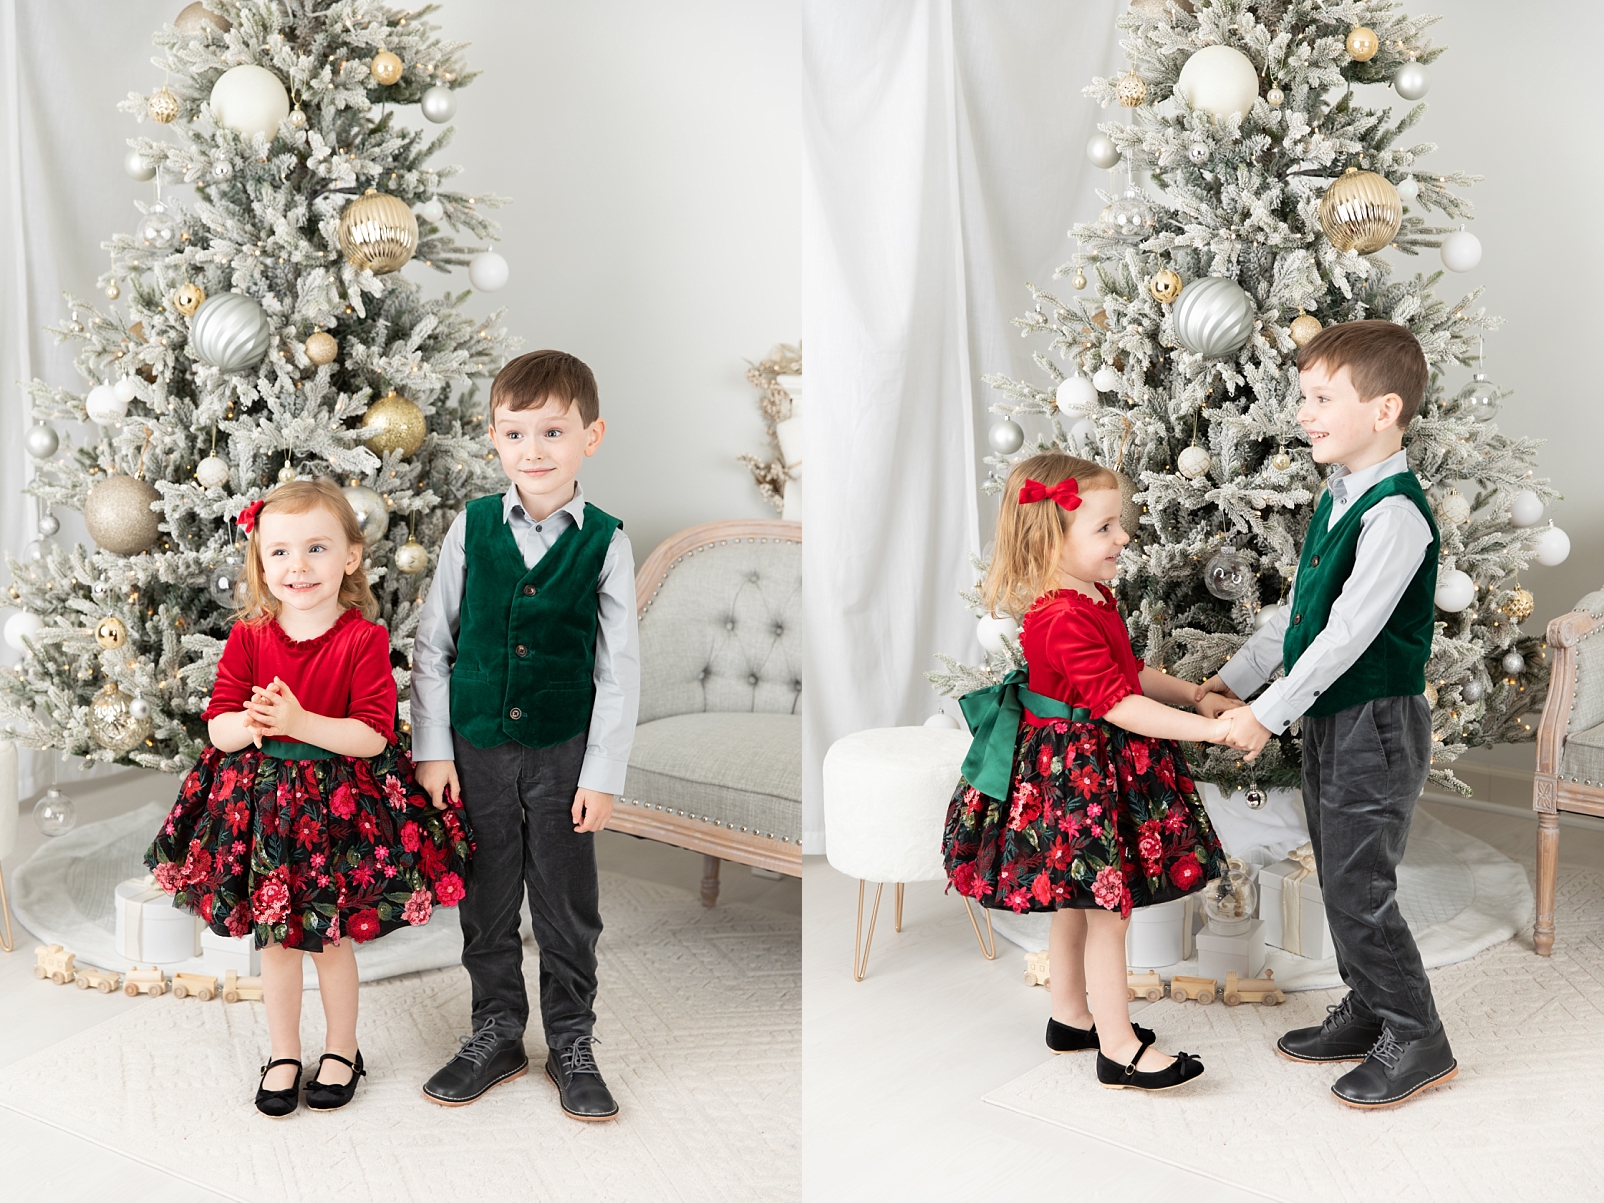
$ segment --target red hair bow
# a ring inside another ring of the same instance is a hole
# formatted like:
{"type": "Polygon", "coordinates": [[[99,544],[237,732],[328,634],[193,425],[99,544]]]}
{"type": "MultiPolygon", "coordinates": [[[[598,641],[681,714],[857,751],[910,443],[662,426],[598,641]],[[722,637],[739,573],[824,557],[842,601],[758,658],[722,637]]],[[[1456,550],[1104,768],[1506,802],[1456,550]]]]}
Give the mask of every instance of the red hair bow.
{"type": "Polygon", "coordinates": [[[238,517],[237,522],[238,529],[248,534],[254,530],[259,514],[265,503],[264,500],[258,500],[251,503],[244,508],[238,517]]]}
{"type": "Polygon", "coordinates": [[[1049,487],[1033,479],[1028,478],[1019,493],[1018,502],[1023,505],[1046,500],[1052,500],[1065,510],[1072,511],[1080,507],[1081,499],[1078,494],[1078,483],[1073,477],[1049,487]]]}

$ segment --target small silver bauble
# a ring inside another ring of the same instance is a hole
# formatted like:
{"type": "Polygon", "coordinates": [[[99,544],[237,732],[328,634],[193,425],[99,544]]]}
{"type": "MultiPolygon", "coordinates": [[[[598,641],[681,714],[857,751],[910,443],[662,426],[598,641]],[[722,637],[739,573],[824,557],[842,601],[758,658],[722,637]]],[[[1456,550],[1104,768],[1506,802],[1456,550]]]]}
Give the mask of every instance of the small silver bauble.
{"type": "Polygon", "coordinates": [[[425,547],[414,539],[410,539],[397,549],[394,557],[395,565],[400,572],[410,575],[422,572],[427,566],[428,555],[425,547]]]}
{"type": "Polygon", "coordinates": [[[228,464],[223,458],[213,454],[200,461],[196,468],[196,478],[203,487],[214,488],[226,485],[230,478],[230,469],[228,464]]]}
{"type": "Polygon", "coordinates": [[[424,117],[434,123],[443,123],[452,119],[455,115],[457,104],[453,90],[443,85],[435,85],[426,90],[420,98],[420,108],[424,117]]]}
{"type": "Polygon", "coordinates": [[[152,711],[150,703],[142,696],[135,696],[129,704],[129,713],[135,720],[144,720],[150,718],[152,711]]]}
{"type": "Polygon", "coordinates": [[[40,832],[49,837],[58,837],[72,830],[76,822],[76,808],[71,798],[63,794],[53,786],[38,800],[33,809],[33,819],[40,832]]]}
{"type": "Polygon", "coordinates": [[[382,496],[373,489],[359,485],[352,485],[341,490],[355,512],[360,526],[364,542],[370,549],[374,543],[383,538],[388,528],[390,517],[382,496]]]}
{"type": "Polygon", "coordinates": [[[1495,417],[1499,408],[1496,396],[1496,386],[1491,383],[1483,373],[1474,374],[1471,381],[1459,394],[1459,410],[1480,422],[1489,421],[1495,417]]]}
{"type": "Polygon", "coordinates": [[[1421,99],[1429,92],[1431,84],[1430,73],[1424,65],[1416,61],[1409,61],[1402,65],[1395,73],[1392,80],[1393,88],[1402,99],[1413,101],[1421,99]]]}
{"type": "Polygon", "coordinates": [[[47,511],[40,517],[37,530],[40,536],[46,538],[56,535],[60,529],[60,520],[52,513],[47,511]]]}
{"type": "Polygon", "coordinates": [[[1010,455],[1018,451],[1023,444],[1024,438],[1023,429],[1010,419],[1004,419],[992,426],[988,432],[988,442],[993,451],[1001,455],[1010,455]]]}
{"type": "Polygon", "coordinates": [[[226,160],[218,160],[212,164],[210,171],[212,178],[217,181],[222,181],[230,178],[233,172],[232,164],[226,160]]]}
{"type": "Polygon", "coordinates": [[[1254,586],[1254,575],[1251,562],[1243,552],[1231,547],[1222,547],[1213,554],[1204,566],[1204,583],[1209,592],[1222,600],[1235,601],[1246,595],[1254,586]]]}
{"type": "Polygon", "coordinates": [[[1525,670],[1526,663],[1522,654],[1513,650],[1503,656],[1500,663],[1505,674],[1512,677],[1517,676],[1525,670]]]}
{"type": "Polygon", "coordinates": [[[25,449],[35,459],[47,459],[54,455],[59,446],[59,436],[55,429],[47,423],[37,421],[27,431],[24,437],[25,449]]]}
{"type": "Polygon", "coordinates": [[[1267,103],[1273,107],[1281,105],[1284,101],[1284,95],[1281,89],[1277,87],[1272,87],[1265,93],[1265,99],[1267,103]]]}
{"type": "Polygon", "coordinates": [[[437,196],[420,204],[417,209],[417,213],[420,218],[431,223],[437,223],[443,218],[444,208],[443,204],[437,196]]]}
{"type": "Polygon", "coordinates": [[[133,178],[141,182],[153,179],[156,173],[156,166],[136,150],[130,149],[125,156],[123,163],[125,172],[133,178]]]}
{"type": "Polygon", "coordinates": [[[1472,678],[1465,681],[1460,687],[1460,696],[1464,701],[1472,703],[1478,702],[1485,694],[1485,684],[1478,678],[1472,678]]]}
{"type": "Polygon", "coordinates": [[[1201,165],[1208,162],[1213,150],[1208,143],[1203,141],[1198,141],[1191,144],[1188,149],[1188,157],[1194,164],[1201,165]]]}
{"type": "Polygon", "coordinates": [[[242,557],[237,554],[229,554],[213,565],[208,574],[207,587],[214,600],[229,608],[237,608],[241,600],[240,590],[243,583],[244,571],[242,557]]]}
{"type": "Polygon", "coordinates": [[[1417,198],[1419,193],[1419,184],[1415,177],[1409,175],[1395,185],[1396,189],[1401,199],[1407,201],[1411,201],[1417,198]]]}
{"type": "Polygon", "coordinates": [[[1152,208],[1134,189],[1130,189],[1108,207],[1107,230],[1110,236],[1127,241],[1137,241],[1152,235],[1156,222],[1152,208]]]}
{"type": "Polygon", "coordinates": [[[1177,469],[1183,477],[1195,480],[1207,474],[1211,466],[1211,457],[1204,448],[1193,445],[1182,450],[1177,457],[1177,469]]]}
{"type": "Polygon", "coordinates": [[[1245,792],[1245,802],[1248,808],[1256,810],[1265,807],[1267,800],[1267,793],[1255,784],[1247,788],[1245,792]]]}
{"type": "Polygon", "coordinates": [[[88,723],[90,734],[104,747],[116,753],[127,752],[147,738],[152,728],[149,718],[140,719],[131,714],[129,709],[132,699],[113,682],[108,682],[106,686],[91,702],[88,723]]]}
{"type": "Polygon", "coordinates": [[[1088,159],[1095,167],[1106,170],[1111,169],[1118,164],[1122,156],[1111,137],[1099,130],[1092,135],[1087,144],[1086,151],[1088,159]]]}
{"type": "Polygon", "coordinates": [[[1223,356],[1239,350],[1252,334],[1255,309],[1253,301],[1234,279],[1209,276],[1188,283],[1172,307],[1175,337],[1186,349],[1210,358],[1223,356]]]}

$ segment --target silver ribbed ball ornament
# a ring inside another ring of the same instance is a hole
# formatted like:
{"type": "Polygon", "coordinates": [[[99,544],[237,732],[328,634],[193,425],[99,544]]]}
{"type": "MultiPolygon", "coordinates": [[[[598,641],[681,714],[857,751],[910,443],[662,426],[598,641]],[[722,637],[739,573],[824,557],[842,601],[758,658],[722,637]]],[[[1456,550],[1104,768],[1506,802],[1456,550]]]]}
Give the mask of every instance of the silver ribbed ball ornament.
{"type": "Polygon", "coordinates": [[[149,507],[160,500],[160,495],[150,484],[131,476],[116,473],[99,482],[89,492],[83,508],[84,523],[91,537],[102,550],[125,556],[137,555],[147,550],[158,538],[161,515],[149,507]]]}
{"type": "Polygon", "coordinates": [[[1253,329],[1254,303],[1235,280],[1210,276],[1188,283],[1172,307],[1174,329],[1178,341],[1188,350],[1209,358],[1214,358],[1233,353],[1245,345],[1253,329]]]}
{"type": "Polygon", "coordinates": [[[443,85],[435,85],[426,90],[420,98],[420,110],[426,119],[434,123],[443,123],[452,119],[456,113],[457,103],[453,90],[443,85]]]}
{"type": "Polygon", "coordinates": [[[1018,451],[1024,443],[1024,430],[1011,419],[1005,419],[991,426],[988,432],[988,442],[993,451],[1001,455],[1010,455],[1018,451]]]}
{"type": "Polygon", "coordinates": [[[142,719],[133,715],[130,708],[133,700],[114,682],[108,682],[104,689],[92,699],[88,720],[88,727],[93,738],[104,747],[116,753],[127,752],[142,742],[150,735],[152,728],[148,715],[142,719]]]}
{"type": "Polygon", "coordinates": [[[53,513],[47,512],[40,517],[37,528],[40,536],[44,538],[49,538],[60,532],[60,521],[53,513]]]}
{"type": "Polygon", "coordinates": [[[228,463],[221,457],[214,454],[202,459],[197,465],[195,474],[198,481],[203,487],[210,488],[222,487],[228,483],[230,478],[230,469],[228,463]]]}
{"type": "Polygon", "coordinates": [[[35,422],[27,431],[24,437],[24,446],[28,454],[37,459],[47,459],[54,455],[59,446],[59,436],[56,430],[46,422],[35,422]]]}
{"type": "Polygon", "coordinates": [[[202,362],[226,372],[245,370],[259,363],[268,351],[271,339],[269,321],[261,304],[252,297],[230,292],[209,297],[201,306],[191,321],[190,346],[202,362]]]}
{"type": "Polygon", "coordinates": [[[424,546],[414,539],[410,539],[395,551],[394,560],[397,569],[404,574],[412,575],[423,572],[427,566],[428,554],[424,546]]]}
{"type": "Polygon", "coordinates": [[[1430,73],[1424,65],[1416,61],[1409,61],[1400,67],[1393,76],[1392,83],[1395,91],[1403,99],[1413,101],[1422,99],[1429,91],[1431,84],[1430,73]]]}
{"type": "Polygon", "coordinates": [[[1110,136],[1099,131],[1092,135],[1087,144],[1086,151],[1088,159],[1094,167],[1106,170],[1111,169],[1120,162],[1122,155],[1110,136]]]}
{"type": "Polygon", "coordinates": [[[1211,556],[1204,566],[1204,583],[1209,592],[1216,597],[1228,601],[1235,601],[1246,595],[1254,586],[1254,574],[1250,559],[1243,552],[1231,547],[1222,547],[1211,556]]]}
{"type": "Polygon", "coordinates": [[[351,485],[341,490],[355,512],[360,526],[364,543],[370,547],[384,536],[388,528],[390,517],[383,498],[376,490],[360,485],[351,485]]]}
{"type": "Polygon", "coordinates": [[[1526,662],[1522,654],[1517,651],[1511,650],[1504,655],[1500,661],[1501,667],[1506,675],[1514,677],[1523,672],[1526,666],[1526,662]]]}

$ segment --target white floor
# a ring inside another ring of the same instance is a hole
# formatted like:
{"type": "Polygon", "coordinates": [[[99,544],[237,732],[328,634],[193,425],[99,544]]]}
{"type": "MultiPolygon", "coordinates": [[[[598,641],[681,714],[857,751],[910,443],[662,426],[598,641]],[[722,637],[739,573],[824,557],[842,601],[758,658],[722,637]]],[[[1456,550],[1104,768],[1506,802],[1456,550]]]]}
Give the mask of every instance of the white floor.
{"type": "MultiPolygon", "coordinates": [[[[1023,953],[1004,940],[994,963],[982,959],[961,901],[934,883],[909,884],[902,933],[892,933],[890,886],[883,898],[866,980],[857,984],[850,973],[857,884],[832,869],[822,857],[807,857],[803,880],[807,921],[804,927],[804,1198],[837,1202],[895,1199],[935,1200],[1041,1196],[1087,1203],[1103,1200],[1182,1199],[1196,1203],[1264,1197],[980,1102],[980,1096],[1037,1065],[1047,1056],[1042,1039],[1048,1008],[1046,990],[1022,985],[1023,953]]],[[[1493,845],[1530,869],[1534,859],[1535,820],[1530,811],[1477,799],[1463,805],[1424,801],[1430,814],[1493,845]]],[[[1604,824],[1566,817],[1562,830],[1561,861],[1604,868],[1604,824]]],[[[1558,916],[1558,937],[1565,939],[1564,915],[1558,916]]]]}
{"type": "MultiPolygon", "coordinates": [[[[216,1197],[203,1189],[83,1139],[0,1108],[0,1199],[25,1203],[48,1199],[60,1203],[114,1198],[124,1203],[207,1203],[216,1197]]],[[[126,999],[39,982],[32,975],[34,938],[14,923],[16,951],[0,955],[0,1066],[5,1066],[118,1014],[126,999]]],[[[606,831],[597,840],[601,868],[697,893],[701,884],[702,858],[689,852],[606,831]]],[[[80,825],[111,817],[151,801],[172,799],[177,778],[129,772],[94,783],[67,787],[77,805],[80,825]]],[[[789,878],[775,880],[753,876],[744,865],[724,864],[721,898],[801,917],[802,882],[789,878]]],[[[20,817],[18,849],[2,865],[8,877],[44,840],[30,820],[31,799],[20,817]]]]}

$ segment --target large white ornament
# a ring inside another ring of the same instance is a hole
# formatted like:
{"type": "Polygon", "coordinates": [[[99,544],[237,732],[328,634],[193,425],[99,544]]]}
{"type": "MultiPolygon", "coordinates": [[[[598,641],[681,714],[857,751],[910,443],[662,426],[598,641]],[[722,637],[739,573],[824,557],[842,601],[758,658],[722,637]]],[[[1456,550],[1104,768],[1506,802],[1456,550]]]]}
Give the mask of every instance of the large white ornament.
{"type": "Polygon", "coordinates": [[[1088,159],[1095,167],[1107,170],[1117,165],[1122,156],[1111,137],[1099,130],[1092,135],[1087,144],[1086,152],[1088,159]]]}
{"type": "Polygon", "coordinates": [[[1479,264],[1482,254],[1482,248],[1478,238],[1467,230],[1461,229],[1446,236],[1441,245],[1440,251],[1442,262],[1447,269],[1457,272],[1464,272],[1472,270],[1479,264]]]}
{"type": "Polygon", "coordinates": [[[11,616],[6,622],[4,628],[4,641],[11,649],[18,652],[27,652],[23,639],[35,640],[45,624],[37,614],[25,611],[19,611],[11,616]]]}
{"type": "Polygon", "coordinates": [[[1544,503],[1535,491],[1527,489],[1519,492],[1512,498],[1510,513],[1511,525],[1520,528],[1528,528],[1537,524],[1542,519],[1544,511],[1544,503]]]}
{"type": "Polygon", "coordinates": [[[443,123],[452,119],[456,113],[457,103],[453,90],[443,85],[435,85],[426,90],[420,98],[420,109],[426,119],[434,123],[443,123]]]}
{"type": "Polygon", "coordinates": [[[1092,383],[1099,392],[1117,392],[1123,383],[1123,374],[1111,364],[1106,364],[1099,368],[1092,378],[1092,383]]]}
{"type": "Polygon", "coordinates": [[[1458,613],[1469,607],[1474,602],[1475,588],[1474,583],[1469,575],[1458,569],[1451,569],[1439,574],[1434,597],[1436,608],[1451,613],[1458,613]]]}
{"type": "Polygon", "coordinates": [[[506,260],[499,254],[493,251],[486,251],[473,257],[469,264],[469,281],[476,290],[485,292],[498,290],[508,282],[510,270],[506,260]]]}
{"type": "Polygon", "coordinates": [[[1211,457],[1204,448],[1193,445],[1182,450],[1177,459],[1177,467],[1181,475],[1189,479],[1197,479],[1207,474],[1211,466],[1211,457]]]}
{"type": "Polygon", "coordinates": [[[1184,98],[1191,108],[1209,113],[1219,120],[1247,114],[1258,94],[1259,75],[1251,60],[1238,49],[1216,45],[1202,48],[1192,54],[1183,66],[1175,86],[1175,92],[1184,98]]]}
{"type": "Polygon", "coordinates": [[[1398,95],[1403,99],[1413,101],[1421,99],[1428,93],[1431,85],[1430,73],[1426,67],[1417,61],[1410,61],[1401,66],[1394,74],[1392,84],[1398,95]]]}
{"type": "Polygon", "coordinates": [[[982,615],[977,622],[977,637],[983,649],[990,653],[1002,652],[1005,646],[1004,638],[1017,638],[1018,626],[1011,616],[982,615]]]}
{"type": "Polygon", "coordinates": [[[91,388],[86,398],[86,411],[90,420],[101,425],[108,425],[120,422],[127,412],[127,403],[120,399],[113,387],[105,384],[100,384],[91,388]]]}
{"type": "Polygon", "coordinates": [[[1568,557],[1571,545],[1568,535],[1559,527],[1551,527],[1539,536],[1536,546],[1534,559],[1540,564],[1546,566],[1556,566],[1564,562],[1568,557]]]}
{"type": "Polygon", "coordinates": [[[1267,605],[1261,606],[1254,616],[1253,623],[1255,630],[1260,629],[1272,622],[1281,611],[1283,606],[1279,603],[1274,603],[1267,605]]]}
{"type": "Polygon", "coordinates": [[[136,150],[130,149],[125,156],[123,162],[125,172],[135,180],[143,182],[153,179],[156,173],[156,166],[136,150]]]}
{"type": "Polygon", "coordinates": [[[1056,404],[1061,413],[1068,415],[1081,412],[1098,404],[1098,390],[1095,384],[1077,371],[1060,382],[1055,392],[1056,404]]]}
{"type": "Polygon", "coordinates": [[[254,366],[264,357],[270,344],[270,329],[267,317],[260,303],[253,298],[237,293],[223,293],[207,298],[191,321],[190,345],[200,360],[225,372],[239,371],[254,366]]]}
{"type": "Polygon", "coordinates": [[[1236,352],[1247,342],[1253,328],[1254,304],[1250,297],[1234,280],[1212,276],[1199,279],[1187,285],[1172,307],[1173,325],[1177,340],[1187,349],[1211,359],[1236,352]]]}
{"type": "Polygon", "coordinates": [[[271,141],[290,109],[289,97],[279,77],[271,71],[253,64],[242,64],[227,71],[216,81],[210,95],[210,105],[214,121],[248,139],[260,133],[271,141]]]}

